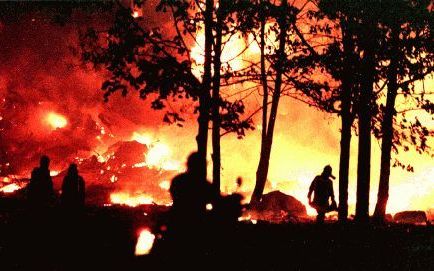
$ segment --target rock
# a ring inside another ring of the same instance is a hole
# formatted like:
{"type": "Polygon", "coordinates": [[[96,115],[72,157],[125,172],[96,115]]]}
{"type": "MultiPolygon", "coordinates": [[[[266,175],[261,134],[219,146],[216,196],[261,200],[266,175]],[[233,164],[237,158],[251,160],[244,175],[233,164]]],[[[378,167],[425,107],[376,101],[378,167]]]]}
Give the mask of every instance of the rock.
{"type": "Polygon", "coordinates": [[[273,191],[263,195],[261,202],[255,208],[252,213],[252,217],[259,220],[263,220],[275,223],[280,223],[292,221],[297,220],[297,218],[302,218],[307,216],[306,207],[299,201],[295,198],[289,195],[283,193],[279,191],[273,191]]]}
{"type": "Polygon", "coordinates": [[[425,212],[423,211],[405,211],[397,213],[396,213],[393,218],[395,222],[399,223],[414,224],[428,224],[428,220],[425,212]]]}

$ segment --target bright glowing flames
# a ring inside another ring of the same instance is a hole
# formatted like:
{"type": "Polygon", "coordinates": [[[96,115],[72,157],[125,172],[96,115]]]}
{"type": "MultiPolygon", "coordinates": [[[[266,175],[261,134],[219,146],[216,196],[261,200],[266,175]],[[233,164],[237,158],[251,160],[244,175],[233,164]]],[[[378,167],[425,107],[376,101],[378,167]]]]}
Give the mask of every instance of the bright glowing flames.
{"type": "Polygon", "coordinates": [[[155,239],[155,235],[151,233],[149,229],[142,229],[139,234],[135,249],[135,254],[136,256],[145,255],[149,254],[153,246],[155,239]]]}
{"type": "Polygon", "coordinates": [[[142,144],[144,144],[149,148],[148,151],[145,155],[145,161],[140,163],[135,164],[134,167],[142,167],[147,166],[151,168],[155,168],[160,169],[174,171],[181,171],[181,162],[171,159],[172,152],[168,145],[160,141],[154,139],[147,134],[143,134],[134,132],[130,140],[134,140],[142,144]]]}
{"type": "Polygon", "coordinates": [[[51,171],[50,172],[50,176],[52,177],[56,176],[60,174],[60,171],[53,170],[51,171]]]}
{"type": "Polygon", "coordinates": [[[7,185],[1,188],[0,187],[0,192],[7,193],[12,193],[22,188],[18,185],[19,184],[13,183],[8,185],[7,185]]]}
{"type": "Polygon", "coordinates": [[[51,112],[46,115],[45,120],[52,129],[57,129],[64,128],[67,124],[68,123],[66,117],[57,113],[53,112],[51,112]]]}
{"type": "Polygon", "coordinates": [[[164,190],[168,190],[170,189],[170,185],[171,185],[170,181],[166,180],[164,180],[159,183],[159,187],[164,190]]]}
{"type": "Polygon", "coordinates": [[[149,146],[153,142],[153,138],[150,135],[143,133],[134,132],[131,138],[131,140],[133,140],[145,145],[149,146]]]}
{"type": "Polygon", "coordinates": [[[135,207],[140,205],[153,204],[154,201],[152,197],[148,195],[144,194],[138,194],[132,195],[128,193],[124,192],[115,192],[117,193],[113,193],[110,195],[110,199],[111,203],[115,204],[126,205],[131,207],[135,207]]]}
{"type": "MultiPolygon", "coordinates": [[[[245,51],[246,45],[246,41],[243,39],[235,36],[231,36],[231,37],[227,42],[221,56],[222,65],[228,67],[233,71],[237,71],[241,70],[244,66],[243,56],[248,50],[245,51]]],[[[204,59],[204,51],[205,37],[203,27],[202,30],[197,33],[195,46],[192,47],[190,53],[191,58],[193,59],[195,63],[193,63],[192,72],[196,77],[200,78],[203,71],[204,59]]]]}

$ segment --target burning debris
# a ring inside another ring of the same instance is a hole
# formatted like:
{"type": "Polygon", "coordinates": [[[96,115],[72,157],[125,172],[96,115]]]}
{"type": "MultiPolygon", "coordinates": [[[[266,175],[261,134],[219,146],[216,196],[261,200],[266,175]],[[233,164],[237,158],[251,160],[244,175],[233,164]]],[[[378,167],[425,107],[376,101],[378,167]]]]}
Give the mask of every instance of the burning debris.
{"type": "MultiPolygon", "coordinates": [[[[168,181],[179,172],[179,168],[171,168],[165,167],[166,159],[170,158],[167,152],[160,153],[155,149],[155,145],[147,145],[134,141],[117,142],[108,148],[107,152],[103,154],[104,162],[98,162],[98,159],[93,158],[82,162],[88,166],[81,170],[83,175],[98,180],[96,188],[100,189],[102,185],[109,187],[110,195],[107,197],[112,204],[124,204],[129,206],[133,206],[156,203],[164,205],[170,203],[170,197],[167,190],[170,185],[168,181]],[[155,159],[159,153],[159,159],[155,159]]],[[[98,205],[103,203],[97,201],[98,205]]]]}
{"type": "Polygon", "coordinates": [[[6,185],[1,188],[0,187],[0,192],[5,193],[12,193],[22,188],[23,187],[21,187],[17,184],[15,183],[10,184],[6,185]]]}
{"type": "MultiPolygon", "coordinates": [[[[150,204],[157,204],[166,205],[171,204],[170,196],[168,192],[171,178],[179,172],[181,168],[180,163],[170,158],[170,150],[163,143],[155,144],[150,143],[146,144],[140,143],[136,141],[120,141],[108,147],[104,153],[98,156],[93,155],[88,158],[82,158],[76,157],[75,161],[78,165],[80,173],[86,181],[87,189],[87,204],[102,206],[107,203],[125,205],[134,207],[139,205],[150,204]]],[[[0,185],[0,192],[5,193],[12,193],[25,187],[27,183],[27,179],[21,180],[17,178],[4,177],[0,185]]],[[[54,187],[59,192],[62,181],[66,174],[66,169],[61,170],[53,170],[49,173],[53,177],[54,187]]]]}
{"type": "Polygon", "coordinates": [[[12,179],[12,177],[3,177],[1,182],[0,183],[0,194],[11,194],[24,188],[28,183],[28,179],[25,179],[17,178],[15,175],[12,179]]]}

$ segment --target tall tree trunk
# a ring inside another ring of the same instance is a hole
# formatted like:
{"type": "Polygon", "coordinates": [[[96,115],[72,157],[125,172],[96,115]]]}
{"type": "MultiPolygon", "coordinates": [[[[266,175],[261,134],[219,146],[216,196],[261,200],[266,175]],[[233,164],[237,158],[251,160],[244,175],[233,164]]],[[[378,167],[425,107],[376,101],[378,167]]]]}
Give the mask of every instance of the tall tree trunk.
{"type": "Polygon", "coordinates": [[[278,59],[275,64],[276,75],[274,91],[272,97],[272,102],[264,146],[261,149],[261,155],[256,174],[256,182],[250,203],[253,206],[257,205],[260,201],[264,190],[268,174],[271,151],[273,139],[274,129],[280,97],[281,91],[283,70],[283,66],[286,59],[285,48],[288,24],[286,20],[287,2],[283,0],[281,7],[281,14],[278,19],[278,22],[280,30],[279,40],[278,59]]]}
{"type": "Polygon", "coordinates": [[[366,30],[363,40],[363,45],[364,54],[361,66],[362,77],[359,110],[358,108],[359,126],[358,156],[357,179],[357,191],[356,214],[355,218],[357,222],[364,223],[369,221],[369,202],[370,180],[371,139],[371,122],[372,116],[371,107],[373,91],[374,77],[375,67],[373,47],[369,33],[367,31],[375,28],[367,26],[363,26],[366,30]]]}
{"type": "Polygon", "coordinates": [[[339,221],[344,222],[347,220],[348,214],[348,189],[350,150],[351,138],[351,130],[353,119],[351,109],[351,104],[352,92],[354,88],[354,82],[352,66],[353,64],[354,44],[350,30],[344,21],[342,24],[343,48],[344,56],[342,86],[341,111],[341,121],[342,125],[341,130],[340,151],[339,174],[339,202],[338,215],[339,221]]]}
{"type": "Polygon", "coordinates": [[[215,28],[215,33],[214,64],[214,69],[212,92],[212,119],[213,123],[212,130],[212,140],[213,152],[212,156],[213,162],[213,186],[216,192],[220,192],[220,182],[221,159],[220,136],[220,127],[221,123],[220,112],[220,78],[221,60],[222,38],[223,8],[225,8],[223,2],[220,2],[220,5],[217,11],[217,20],[215,28]]]}
{"type": "Polygon", "coordinates": [[[267,149],[269,144],[267,142],[267,134],[268,112],[268,87],[266,70],[265,51],[265,22],[266,24],[265,17],[261,20],[260,44],[261,58],[261,82],[263,90],[262,115],[262,123],[261,140],[260,159],[257,170],[256,175],[256,182],[255,189],[252,196],[251,203],[256,204],[260,201],[265,185],[266,175],[264,179],[263,175],[269,170],[264,168],[269,166],[265,164],[265,158],[267,155],[267,149]],[[259,185],[259,179],[261,183],[259,185]]]}
{"type": "Polygon", "coordinates": [[[265,16],[261,19],[260,40],[260,51],[261,57],[260,55],[261,75],[261,83],[263,90],[262,113],[262,120],[261,143],[261,152],[260,156],[263,156],[264,149],[267,133],[267,128],[268,106],[268,88],[266,68],[265,53],[265,27],[266,21],[265,16]]]}
{"type": "Polygon", "coordinates": [[[399,49],[397,45],[399,37],[398,34],[399,32],[395,30],[392,34],[392,40],[391,49],[393,50],[390,64],[388,70],[387,101],[382,123],[381,163],[379,184],[379,188],[377,196],[377,201],[374,213],[374,218],[378,221],[385,221],[386,207],[389,195],[389,191],[390,165],[393,136],[393,120],[396,113],[395,108],[395,104],[398,88],[397,76],[398,74],[398,62],[397,64],[398,57],[395,52],[399,49]]]}
{"type": "MultiPolygon", "coordinates": [[[[339,202],[338,217],[339,221],[344,222],[347,220],[348,214],[348,193],[349,171],[350,150],[352,119],[351,112],[348,113],[343,113],[341,118],[342,126],[341,131],[340,150],[339,173],[339,202]]],[[[344,101],[341,102],[344,103],[344,101]]]]}
{"type": "Polygon", "coordinates": [[[201,174],[203,178],[206,178],[207,171],[206,168],[207,146],[208,140],[208,131],[210,107],[210,103],[211,99],[210,95],[211,81],[212,50],[212,45],[213,35],[212,30],[213,4],[213,0],[206,0],[205,21],[205,50],[204,69],[204,73],[202,81],[202,85],[201,94],[199,98],[199,115],[198,120],[199,126],[197,138],[198,152],[201,158],[202,170],[201,174]]]}

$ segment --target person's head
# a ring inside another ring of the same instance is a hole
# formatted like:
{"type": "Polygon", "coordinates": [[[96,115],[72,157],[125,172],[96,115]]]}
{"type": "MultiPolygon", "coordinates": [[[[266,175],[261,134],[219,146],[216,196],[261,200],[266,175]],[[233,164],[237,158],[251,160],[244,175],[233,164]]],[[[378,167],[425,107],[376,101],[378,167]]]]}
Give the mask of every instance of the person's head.
{"type": "Polygon", "coordinates": [[[335,176],[332,175],[332,167],[329,165],[328,165],[324,167],[322,175],[325,177],[335,179],[335,176]]]}
{"type": "Polygon", "coordinates": [[[202,165],[203,161],[202,163],[200,156],[198,152],[194,152],[190,154],[187,160],[187,171],[190,172],[196,173],[201,171],[205,165],[202,165]]]}
{"type": "Polygon", "coordinates": [[[50,162],[50,160],[48,156],[44,155],[42,157],[41,155],[40,162],[40,167],[43,168],[48,169],[50,162]]]}
{"type": "Polygon", "coordinates": [[[71,164],[70,165],[68,169],[68,175],[78,175],[78,172],[77,165],[73,163],[71,164]]]}

